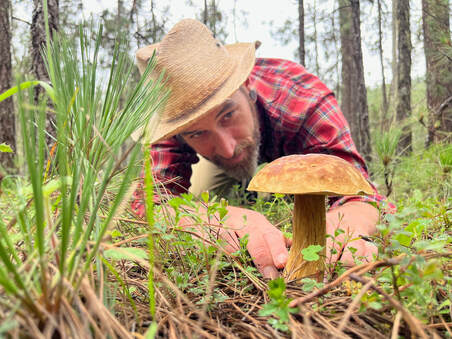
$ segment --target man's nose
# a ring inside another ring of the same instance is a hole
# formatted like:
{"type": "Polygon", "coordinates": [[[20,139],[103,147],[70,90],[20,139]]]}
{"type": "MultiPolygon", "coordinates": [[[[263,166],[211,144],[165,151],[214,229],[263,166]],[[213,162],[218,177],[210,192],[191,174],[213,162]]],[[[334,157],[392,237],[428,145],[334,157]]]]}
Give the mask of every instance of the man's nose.
{"type": "Polygon", "coordinates": [[[223,158],[228,159],[233,157],[236,145],[236,141],[235,139],[228,131],[224,130],[225,131],[218,131],[216,134],[215,143],[214,148],[215,146],[215,154],[222,157],[223,158]]]}

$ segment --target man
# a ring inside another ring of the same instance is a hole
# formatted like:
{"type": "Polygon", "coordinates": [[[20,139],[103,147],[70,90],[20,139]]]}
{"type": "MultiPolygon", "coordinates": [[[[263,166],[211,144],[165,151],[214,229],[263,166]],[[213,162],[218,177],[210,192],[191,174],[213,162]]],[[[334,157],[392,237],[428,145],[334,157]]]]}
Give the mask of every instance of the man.
{"type": "MultiPolygon", "coordinates": [[[[139,70],[143,73],[151,56],[155,53],[157,61],[156,68],[150,78],[156,78],[164,70],[167,87],[172,91],[161,115],[154,115],[150,125],[152,129],[150,140],[154,174],[169,193],[177,195],[190,189],[195,195],[207,189],[225,196],[233,182],[246,182],[252,177],[259,163],[271,161],[279,157],[290,154],[323,153],[339,156],[352,163],[368,178],[366,167],[351,138],[348,126],[331,91],[316,77],[309,73],[301,66],[292,62],[278,59],[255,59],[255,49],[253,43],[240,43],[224,46],[216,40],[205,26],[196,20],[186,19],[175,25],[160,43],[142,48],[136,53],[139,70]]],[[[228,242],[227,250],[233,251],[237,249],[238,238],[248,235],[248,250],[258,268],[266,278],[278,277],[278,269],[283,268],[287,260],[289,243],[278,229],[259,213],[230,205],[228,209],[227,229],[223,229],[222,237],[228,242]]],[[[384,198],[375,192],[375,196],[338,198],[331,200],[327,218],[327,233],[332,235],[338,226],[354,236],[373,234],[379,218],[379,212],[371,203],[380,203],[384,198]]],[[[371,258],[377,248],[363,240],[357,240],[351,244],[358,250],[356,254],[371,258]]],[[[140,215],[144,214],[141,191],[137,191],[132,207],[140,215]]],[[[352,264],[351,254],[347,250],[341,259],[345,264],[352,264]]],[[[331,240],[327,246],[333,247],[331,240]]]]}

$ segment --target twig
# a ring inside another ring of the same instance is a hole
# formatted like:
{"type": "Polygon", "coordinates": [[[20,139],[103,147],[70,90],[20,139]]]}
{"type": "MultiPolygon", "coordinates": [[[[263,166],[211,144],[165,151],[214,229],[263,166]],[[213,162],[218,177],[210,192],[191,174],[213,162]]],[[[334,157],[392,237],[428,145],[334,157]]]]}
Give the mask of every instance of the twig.
{"type": "MultiPolygon", "coordinates": [[[[312,328],[312,324],[310,318],[311,316],[309,311],[307,312],[302,312],[304,327],[306,328],[306,332],[307,338],[315,338],[314,332],[313,332],[312,328]]],[[[302,307],[303,311],[307,310],[306,309],[306,307],[302,307]]]]}
{"type": "Polygon", "coordinates": [[[452,326],[452,323],[446,323],[444,320],[444,319],[441,314],[439,316],[442,322],[442,324],[446,329],[450,336],[452,336],[452,332],[449,326],[449,325],[452,326]]]}
{"type": "Polygon", "coordinates": [[[392,330],[391,339],[396,339],[399,337],[398,335],[400,324],[400,322],[402,318],[402,314],[399,310],[396,315],[394,321],[393,327],[392,330]]]}
{"type": "MultiPolygon", "coordinates": [[[[449,326],[452,326],[452,322],[447,322],[449,323],[443,322],[439,323],[435,323],[433,324],[423,325],[427,328],[442,328],[442,327],[446,328],[451,335],[452,335],[452,331],[451,333],[450,330],[449,326]]],[[[442,321],[444,321],[443,319],[442,321]]]]}
{"type": "Polygon", "coordinates": [[[246,318],[259,328],[261,325],[256,319],[252,317],[247,313],[243,312],[235,303],[230,303],[234,308],[235,309],[242,315],[243,315],[243,317],[242,319],[246,318]]]}
{"type": "Polygon", "coordinates": [[[17,21],[22,22],[30,26],[31,26],[31,23],[30,22],[20,18],[13,16],[12,15],[12,19],[17,21]]]}

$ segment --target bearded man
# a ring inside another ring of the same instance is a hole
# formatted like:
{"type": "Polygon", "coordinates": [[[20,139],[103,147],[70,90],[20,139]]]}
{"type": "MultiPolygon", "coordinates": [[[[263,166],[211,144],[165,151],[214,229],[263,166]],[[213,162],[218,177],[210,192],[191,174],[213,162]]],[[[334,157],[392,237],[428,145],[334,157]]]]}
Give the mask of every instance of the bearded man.
{"type": "MultiPolygon", "coordinates": [[[[158,182],[164,185],[165,192],[176,195],[189,191],[196,195],[207,190],[226,197],[234,184],[240,183],[244,186],[254,174],[258,164],[271,161],[283,156],[293,154],[321,153],[339,156],[357,167],[365,177],[369,178],[364,160],[358,152],[351,137],[349,128],[332,92],[315,76],[307,72],[303,66],[287,60],[255,58],[255,43],[239,43],[223,46],[203,24],[196,20],[184,19],[175,25],[160,43],[141,48],[136,54],[139,69],[143,74],[151,57],[155,53],[156,67],[150,76],[150,80],[157,78],[163,71],[170,95],[162,113],[154,115],[149,125],[152,130],[150,138],[153,172],[158,182]]],[[[238,238],[248,235],[248,250],[260,272],[267,278],[275,278],[287,262],[290,241],[260,213],[239,207],[229,206],[227,219],[221,235],[227,242],[226,249],[231,252],[238,249],[238,238]]],[[[327,233],[332,235],[338,226],[350,234],[365,236],[374,234],[380,211],[375,206],[386,200],[375,190],[374,196],[366,197],[356,196],[330,199],[327,217],[327,233]]],[[[371,259],[377,248],[361,238],[350,245],[358,250],[355,254],[371,259]]],[[[145,213],[141,190],[137,190],[132,207],[139,216],[145,213]]],[[[354,263],[350,252],[346,251],[340,259],[346,264],[354,263]]],[[[330,241],[326,244],[331,248],[334,244],[330,241]]]]}

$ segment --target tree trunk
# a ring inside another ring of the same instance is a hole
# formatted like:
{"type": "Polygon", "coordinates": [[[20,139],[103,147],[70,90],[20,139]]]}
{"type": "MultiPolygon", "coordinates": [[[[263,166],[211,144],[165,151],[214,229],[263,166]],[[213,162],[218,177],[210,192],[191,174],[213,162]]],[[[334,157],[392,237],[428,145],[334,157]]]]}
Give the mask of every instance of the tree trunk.
{"type": "Polygon", "coordinates": [[[209,15],[208,10],[208,5],[207,0],[204,0],[204,6],[203,17],[203,21],[204,25],[208,26],[208,19],[209,15]]]}
{"type": "MultiPolygon", "coordinates": [[[[44,18],[43,0],[33,0],[34,4],[34,7],[32,15],[31,32],[31,47],[32,71],[36,79],[48,82],[49,78],[42,55],[42,52],[46,45],[46,36],[44,18]]],[[[48,10],[48,19],[50,35],[52,37],[54,32],[58,30],[59,10],[59,0],[47,0],[48,10]]],[[[55,136],[54,118],[53,114],[48,113],[46,124],[46,129],[49,134],[55,136]]],[[[39,86],[35,86],[35,102],[38,103],[40,97],[44,92],[43,88],[39,86]]],[[[50,144],[52,143],[50,138],[47,138],[47,143],[50,144]]]]}
{"type": "MultiPolygon", "coordinates": [[[[0,93],[4,92],[12,86],[12,75],[11,52],[11,39],[10,16],[10,0],[2,0],[0,7],[0,89],[0,93]]],[[[0,102],[0,143],[7,143],[15,152],[15,119],[13,101],[11,97],[0,102]]],[[[0,153],[0,165],[6,169],[14,167],[13,158],[14,160],[14,153],[0,153]]]]}
{"type": "Polygon", "coordinates": [[[398,55],[398,30],[397,9],[399,0],[393,0],[392,3],[392,64],[391,62],[392,70],[392,78],[390,92],[390,102],[392,103],[392,107],[395,108],[397,104],[397,99],[398,93],[397,95],[398,73],[397,69],[398,55]]]}
{"type": "Polygon", "coordinates": [[[352,42],[353,46],[353,62],[356,75],[356,90],[355,94],[356,100],[356,107],[355,109],[358,115],[359,129],[359,146],[358,148],[360,152],[369,163],[371,160],[371,148],[369,124],[369,117],[367,99],[367,91],[365,83],[363,60],[361,42],[360,19],[360,9],[359,0],[351,0],[353,27],[353,38],[352,42]]]}
{"type": "Polygon", "coordinates": [[[350,125],[352,137],[359,151],[366,161],[370,161],[371,149],[370,143],[369,120],[367,101],[367,93],[365,85],[362,53],[361,44],[360,21],[360,9],[358,0],[339,0],[339,7],[341,42],[342,66],[342,96],[341,107],[350,125]]]}
{"type": "Polygon", "coordinates": [[[299,36],[299,58],[300,62],[302,65],[306,65],[305,62],[305,40],[304,19],[305,16],[304,11],[304,1],[302,0],[298,0],[298,10],[299,24],[298,28],[299,36]]]}
{"type": "Polygon", "coordinates": [[[448,0],[422,0],[424,48],[426,61],[426,74],[427,104],[429,112],[427,146],[433,143],[440,142],[450,143],[452,139],[452,45],[450,35],[449,10],[449,5],[448,0]]]}
{"type": "Polygon", "coordinates": [[[411,52],[410,15],[409,1],[399,1],[397,8],[398,44],[398,51],[397,74],[398,78],[397,89],[398,94],[397,101],[396,117],[399,124],[403,125],[402,135],[398,147],[398,154],[409,154],[412,150],[412,142],[411,129],[408,123],[408,119],[411,115],[411,52]]]}
{"type": "Polygon", "coordinates": [[[330,16],[331,20],[331,25],[332,31],[331,29],[332,40],[334,45],[335,57],[334,69],[336,77],[335,95],[338,102],[341,100],[341,85],[340,56],[339,58],[340,52],[340,43],[339,39],[340,37],[340,33],[338,39],[337,32],[338,28],[336,22],[336,16],[334,13],[330,16]]]}
{"type": "Polygon", "coordinates": [[[315,52],[315,74],[319,75],[320,74],[319,55],[319,51],[318,42],[319,44],[317,25],[317,2],[318,1],[314,0],[313,9],[313,30],[314,28],[313,36],[313,40],[315,52]]]}
{"type": "Polygon", "coordinates": [[[382,96],[383,102],[382,111],[381,124],[382,130],[386,130],[389,124],[388,117],[388,102],[387,97],[386,84],[384,64],[384,59],[382,43],[383,36],[382,29],[382,15],[381,0],[377,0],[378,14],[378,32],[379,36],[378,41],[378,45],[382,77],[382,96]]]}
{"type": "Polygon", "coordinates": [[[341,98],[341,108],[350,125],[352,135],[354,138],[354,133],[358,128],[352,107],[352,83],[353,85],[352,76],[353,71],[352,64],[353,64],[352,57],[352,46],[351,37],[352,33],[351,31],[352,27],[351,22],[351,8],[349,5],[348,0],[339,0],[339,19],[340,31],[341,51],[342,69],[341,73],[342,75],[341,98]]]}

